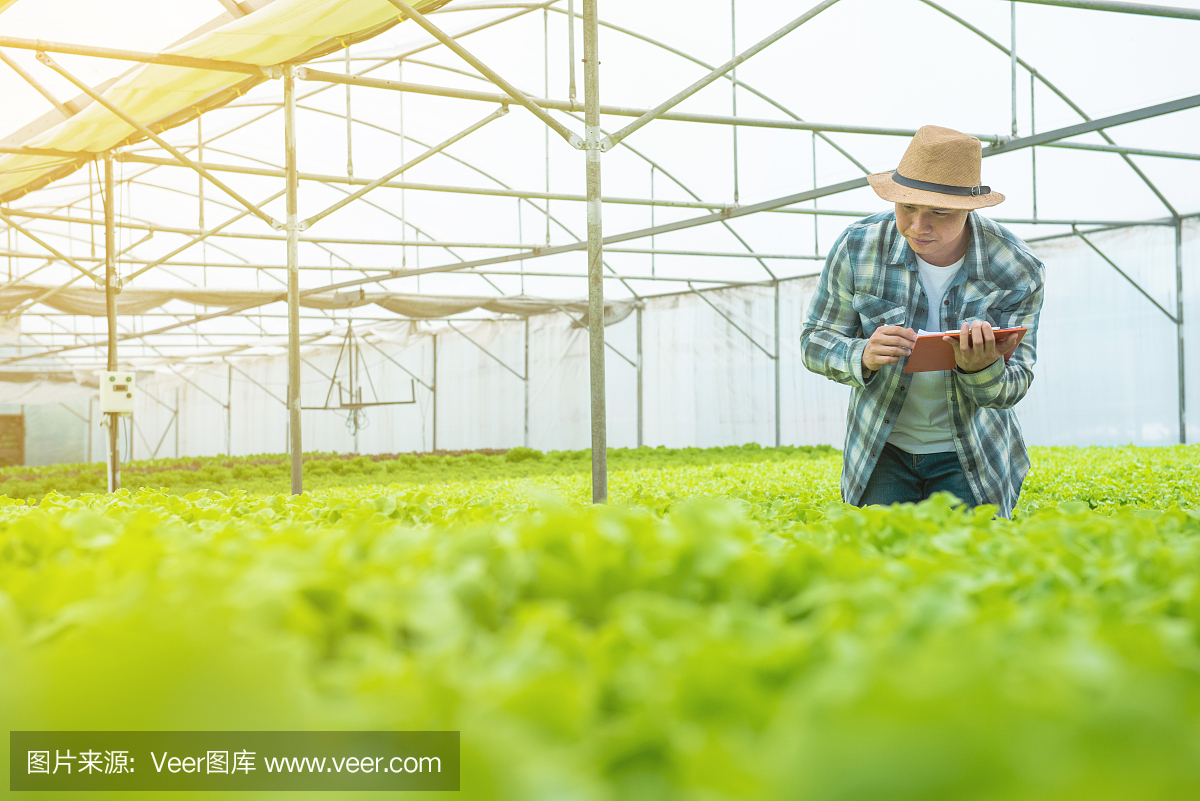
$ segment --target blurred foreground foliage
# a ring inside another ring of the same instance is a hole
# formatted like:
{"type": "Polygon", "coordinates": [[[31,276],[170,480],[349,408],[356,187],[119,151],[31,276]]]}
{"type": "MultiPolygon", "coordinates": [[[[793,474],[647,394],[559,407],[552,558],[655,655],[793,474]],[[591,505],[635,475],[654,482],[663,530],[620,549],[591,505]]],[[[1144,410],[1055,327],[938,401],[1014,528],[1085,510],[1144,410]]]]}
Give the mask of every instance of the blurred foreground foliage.
{"type": "MultiPolygon", "coordinates": [[[[472,799],[836,799],[1178,799],[1200,796],[1200,498],[1192,470],[1200,448],[1039,450],[1016,520],[993,519],[991,506],[968,512],[943,495],[915,506],[857,509],[837,502],[838,454],[737,449],[734,457],[663,457],[612,474],[610,506],[587,506],[588,477],[576,469],[530,478],[340,487],[295,497],[212,490],[185,494],[150,489],[74,498],[51,493],[35,504],[0,498],[0,716],[10,730],[451,729],[463,732],[463,796],[472,799]]],[[[544,455],[506,463],[513,467],[546,461],[544,455]]]]}

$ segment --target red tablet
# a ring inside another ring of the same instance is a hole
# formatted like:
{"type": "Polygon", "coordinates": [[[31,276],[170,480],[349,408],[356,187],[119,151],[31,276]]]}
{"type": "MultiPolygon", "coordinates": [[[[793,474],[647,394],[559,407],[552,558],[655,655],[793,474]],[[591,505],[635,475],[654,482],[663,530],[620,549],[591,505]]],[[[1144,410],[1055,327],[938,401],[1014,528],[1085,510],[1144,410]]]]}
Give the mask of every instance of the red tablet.
{"type": "MultiPolygon", "coordinates": [[[[954,369],[956,365],[953,349],[958,347],[957,342],[960,331],[919,335],[906,364],[903,373],[912,373],[932,371],[942,371],[954,369]],[[951,336],[955,338],[955,343],[942,341],[944,336],[951,336]]],[[[1019,327],[1004,329],[993,329],[994,335],[998,337],[1014,333],[1018,336],[1014,342],[1009,342],[1006,349],[1005,360],[1009,358],[1022,339],[1027,328],[1019,327]]]]}

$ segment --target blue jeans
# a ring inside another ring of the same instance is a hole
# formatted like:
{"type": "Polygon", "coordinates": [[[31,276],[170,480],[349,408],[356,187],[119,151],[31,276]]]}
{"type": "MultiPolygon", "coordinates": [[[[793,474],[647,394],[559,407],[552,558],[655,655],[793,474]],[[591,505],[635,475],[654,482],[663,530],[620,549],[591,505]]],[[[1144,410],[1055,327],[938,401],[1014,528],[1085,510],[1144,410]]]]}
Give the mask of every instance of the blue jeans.
{"type": "Polygon", "coordinates": [[[924,454],[912,454],[886,442],[858,505],[863,506],[876,504],[887,505],[895,503],[918,502],[940,491],[950,491],[972,509],[977,504],[956,452],[924,454]]]}

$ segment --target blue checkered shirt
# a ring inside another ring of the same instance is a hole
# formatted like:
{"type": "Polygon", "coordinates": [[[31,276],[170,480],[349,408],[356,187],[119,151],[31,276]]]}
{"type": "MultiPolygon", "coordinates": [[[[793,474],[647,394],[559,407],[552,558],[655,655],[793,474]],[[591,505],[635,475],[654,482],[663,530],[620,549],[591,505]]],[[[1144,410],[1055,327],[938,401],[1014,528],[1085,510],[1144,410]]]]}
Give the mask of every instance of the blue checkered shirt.
{"type": "MultiPolygon", "coordinates": [[[[848,413],[841,487],[845,502],[858,503],[905,400],[912,374],[903,374],[906,358],[864,376],[862,357],[869,337],[881,324],[918,328],[926,322],[928,307],[913,252],[897,228],[893,210],[852,223],[831,248],[801,334],[802,356],[807,369],[853,387],[848,413]]],[[[1038,320],[1043,300],[1044,265],[1017,236],[996,223],[972,211],[968,215],[970,238],[964,264],[945,294],[943,316],[947,331],[976,320],[986,320],[996,328],[1027,327],[1026,336],[1008,361],[1002,359],[971,375],[957,369],[943,372],[954,446],[978,503],[997,504],[1001,516],[1011,516],[1030,463],[1013,406],[1026,394],[1033,378],[1038,320]]]]}

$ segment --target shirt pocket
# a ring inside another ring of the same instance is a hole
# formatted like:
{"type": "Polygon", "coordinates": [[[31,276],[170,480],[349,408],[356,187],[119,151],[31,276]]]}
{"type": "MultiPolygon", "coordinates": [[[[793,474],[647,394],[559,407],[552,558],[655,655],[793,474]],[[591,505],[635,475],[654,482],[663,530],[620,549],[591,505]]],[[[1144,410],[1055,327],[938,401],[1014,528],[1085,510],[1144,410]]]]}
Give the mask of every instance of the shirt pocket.
{"type": "Polygon", "coordinates": [[[967,298],[960,305],[959,315],[957,321],[947,320],[949,330],[959,328],[962,324],[985,320],[995,328],[1006,328],[1011,319],[1013,308],[1020,303],[1025,293],[1020,290],[997,290],[985,294],[967,298]]]}
{"type": "Polygon", "coordinates": [[[870,337],[879,326],[886,325],[904,325],[907,311],[905,307],[893,301],[863,293],[856,293],[853,297],[852,306],[860,314],[860,323],[865,336],[870,337]]]}

